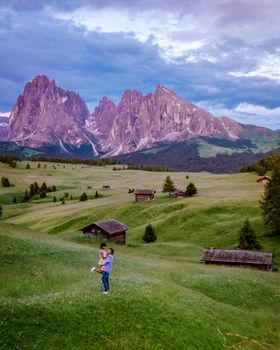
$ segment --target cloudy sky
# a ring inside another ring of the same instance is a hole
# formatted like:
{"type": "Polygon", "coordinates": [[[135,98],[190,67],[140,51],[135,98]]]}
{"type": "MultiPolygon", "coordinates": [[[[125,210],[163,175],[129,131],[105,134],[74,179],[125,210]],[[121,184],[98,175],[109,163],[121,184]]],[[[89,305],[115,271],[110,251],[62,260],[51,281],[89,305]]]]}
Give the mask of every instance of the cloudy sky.
{"type": "Polygon", "coordinates": [[[6,112],[12,109],[26,82],[39,74],[45,74],[56,81],[60,87],[78,92],[92,111],[102,96],[106,96],[118,102],[123,92],[128,89],[137,89],[144,93],[154,92],[157,84],[164,84],[178,95],[218,116],[225,115],[243,123],[264,126],[280,130],[280,0],[274,0],[110,0],[0,0],[0,112],[6,112]]]}

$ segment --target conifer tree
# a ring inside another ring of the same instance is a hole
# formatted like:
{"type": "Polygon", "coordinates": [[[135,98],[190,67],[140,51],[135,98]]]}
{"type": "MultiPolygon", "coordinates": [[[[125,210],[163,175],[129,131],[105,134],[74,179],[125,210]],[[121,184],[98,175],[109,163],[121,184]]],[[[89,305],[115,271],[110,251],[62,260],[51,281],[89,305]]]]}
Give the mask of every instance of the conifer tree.
{"type": "Polygon", "coordinates": [[[87,194],[84,192],[80,197],[80,201],[87,201],[88,199],[87,194]]]}
{"type": "Polygon", "coordinates": [[[3,210],[1,204],[0,207],[0,218],[2,216],[3,210]]]}
{"type": "Polygon", "coordinates": [[[13,203],[16,204],[17,202],[15,195],[13,198],[13,203]]]}
{"type": "Polygon", "coordinates": [[[1,182],[3,187],[10,187],[11,185],[9,179],[5,177],[2,177],[1,182]]]}
{"type": "Polygon", "coordinates": [[[95,193],[95,198],[98,198],[99,196],[99,194],[97,190],[95,193]]]}
{"type": "Polygon", "coordinates": [[[151,224],[148,224],[145,229],[144,236],[143,234],[142,239],[147,243],[154,242],[157,238],[156,233],[155,235],[155,230],[151,224]]]}
{"type": "Polygon", "coordinates": [[[261,247],[257,239],[256,234],[253,228],[252,228],[248,219],[246,219],[242,227],[239,231],[239,241],[238,248],[243,249],[250,249],[248,250],[255,249],[260,249],[261,247]]]}
{"type": "Polygon", "coordinates": [[[186,193],[188,196],[192,196],[196,194],[197,193],[197,189],[193,183],[189,183],[189,184],[186,189],[186,193]]]}
{"type": "Polygon", "coordinates": [[[169,192],[169,193],[175,190],[175,187],[173,182],[170,177],[171,176],[167,176],[164,182],[163,187],[163,188],[162,192],[169,192]]]}
{"type": "Polygon", "coordinates": [[[53,198],[53,202],[57,202],[57,199],[55,195],[53,198]]]}
{"type": "Polygon", "coordinates": [[[47,192],[48,188],[47,190],[47,186],[45,182],[44,181],[40,189],[40,192],[47,192]]]}
{"type": "Polygon", "coordinates": [[[280,234],[280,166],[275,168],[275,169],[272,175],[272,180],[266,184],[264,194],[260,202],[260,207],[263,212],[264,220],[265,224],[269,227],[276,233],[280,234]]]}
{"type": "Polygon", "coordinates": [[[25,191],[24,199],[23,197],[23,202],[27,202],[29,200],[29,196],[27,188],[25,191]]]}
{"type": "Polygon", "coordinates": [[[28,162],[26,165],[26,169],[30,169],[30,164],[28,162]]]}
{"type": "Polygon", "coordinates": [[[34,182],[33,184],[34,190],[34,194],[37,194],[39,191],[39,187],[37,182],[34,182]]]}

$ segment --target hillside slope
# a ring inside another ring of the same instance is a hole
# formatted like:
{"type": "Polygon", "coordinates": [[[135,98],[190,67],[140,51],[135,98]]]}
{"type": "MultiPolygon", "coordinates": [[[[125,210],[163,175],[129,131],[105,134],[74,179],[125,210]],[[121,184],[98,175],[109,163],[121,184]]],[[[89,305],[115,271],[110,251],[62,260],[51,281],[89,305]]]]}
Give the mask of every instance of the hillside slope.
{"type": "Polygon", "coordinates": [[[1,349],[19,348],[62,349],[185,349],[278,349],[280,328],[279,272],[269,273],[265,271],[223,266],[208,266],[200,263],[202,249],[206,246],[233,248],[238,241],[238,231],[244,219],[249,218],[265,251],[274,251],[275,263],[279,267],[280,245],[279,238],[270,236],[263,225],[258,201],[263,191],[263,185],[257,184],[255,174],[214,175],[207,173],[156,173],[131,170],[113,171],[111,166],[97,167],[70,164],[46,163],[29,162],[31,169],[26,169],[26,162],[19,162],[16,169],[0,163],[1,174],[7,177],[16,186],[8,188],[0,187],[0,203],[4,211],[0,221],[1,259],[1,278],[6,281],[1,286],[1,349]],[[115,249],[114,265],[111,277],[111,295],[103,296],[99,276],[88,272],[98,258],[98,241],[84,238],[79,229],[85,225],[104,218],[116,218],[128,225],[127,246],[112,245],[115,249]],[[180,200],[172,199],[160,191],[166,175],[170,175],[177,187],[184,188],[191,180],[198,188],[198,196],[180,200]],[[47,194],[47,198],[35,198],[28,203],[12,204],[14,195],[19,201],[27,187],[34,181],[58,187],[56,192],[47,194]],[[135,205],[133,195],[128,193],[128,188],[153,188],[157,191],[155,200],[135,205]],[[152,244],[144,244],[141,237],[147,223],[153,223],[159,240],[152,244]],[[53,201],[54,194],[58,199],[66,192],[73,196],[73,200],[66,200],[65,206],[53,201]],[[79,203],[79,197],[85,190],[91,200],[79,203]],[[111,190],[102,190],[103,184],[110,185],[111,190]],[[95,191],[100,192],[101,198],[94,199],[95,191]]]}

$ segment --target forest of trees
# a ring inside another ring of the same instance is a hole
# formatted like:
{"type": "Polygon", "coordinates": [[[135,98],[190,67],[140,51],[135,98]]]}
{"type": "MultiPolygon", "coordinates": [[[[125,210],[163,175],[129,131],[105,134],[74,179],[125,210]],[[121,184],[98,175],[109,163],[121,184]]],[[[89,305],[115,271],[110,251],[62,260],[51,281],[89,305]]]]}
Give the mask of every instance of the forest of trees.
{"type": "Polygon", "coordinates": [[[254,162],[240,169],[241,172],[255,172],[259,175],[261,176],[265,175],[267,171],[271,171],[276,168],[276,166],[280,164],[280,152],[278,151],[256,162],[254,162]]]}

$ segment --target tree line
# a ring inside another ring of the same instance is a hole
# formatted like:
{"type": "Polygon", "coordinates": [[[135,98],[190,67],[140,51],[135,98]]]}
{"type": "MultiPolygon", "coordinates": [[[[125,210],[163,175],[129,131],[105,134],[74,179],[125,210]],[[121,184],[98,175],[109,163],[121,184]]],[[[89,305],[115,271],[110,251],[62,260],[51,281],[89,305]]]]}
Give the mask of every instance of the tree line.
{"type": "Polygon", "coordinates": [[[264,158],[256,162],[254,162],[248,165],[241,168],[239,172],[255,172],[260,176],[261,176],[265,175],[267,171],[271,171],[275,169],[280,163],[280,152],[276,152],[267,157],[264,158]]]}

